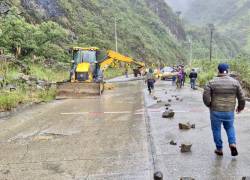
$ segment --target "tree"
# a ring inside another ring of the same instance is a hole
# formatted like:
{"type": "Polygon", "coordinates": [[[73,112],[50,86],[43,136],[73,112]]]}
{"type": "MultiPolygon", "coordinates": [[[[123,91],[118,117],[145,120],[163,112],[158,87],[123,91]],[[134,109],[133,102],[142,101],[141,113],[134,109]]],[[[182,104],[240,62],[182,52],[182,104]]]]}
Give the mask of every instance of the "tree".
{"type": "Polygon", "coordinates": [[[1,25],[2,25],[0,37],[0,42],[8,49],[15,52],[16,57],[19,57],[23,49],[30,51],[34,50],[36,47],[36,43],[33,35],[36,30],[36,28],[32,25],[26,22],[23,18],[11,14],[9,15],[8,15],[2,20],[1,25]]]}
{"type": "Polygon", "coordinates": [[[58,24],[54,22],[50,21],[46,22],[44,22],[38,26],[38,30],[35,34],[36,42],[37,40],[38,45],[41,45],[47,43],[51,43],[56,44],[61,42],[67,40],[67,33],[65,29],[64,29],[58,24]]]}

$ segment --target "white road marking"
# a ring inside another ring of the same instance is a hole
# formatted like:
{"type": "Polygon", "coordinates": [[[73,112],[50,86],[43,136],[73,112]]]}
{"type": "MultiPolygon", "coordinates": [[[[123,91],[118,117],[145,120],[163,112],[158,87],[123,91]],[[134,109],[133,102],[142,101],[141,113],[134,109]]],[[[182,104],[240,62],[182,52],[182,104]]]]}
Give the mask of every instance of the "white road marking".
{"type": "Polygon", "coordinates": [[[130,111],[119,111],[115,112],[74,112],[62,113],[59,114],[63,115],[81,115],[96,114],[129,114],[133,112],[130,111]]]}

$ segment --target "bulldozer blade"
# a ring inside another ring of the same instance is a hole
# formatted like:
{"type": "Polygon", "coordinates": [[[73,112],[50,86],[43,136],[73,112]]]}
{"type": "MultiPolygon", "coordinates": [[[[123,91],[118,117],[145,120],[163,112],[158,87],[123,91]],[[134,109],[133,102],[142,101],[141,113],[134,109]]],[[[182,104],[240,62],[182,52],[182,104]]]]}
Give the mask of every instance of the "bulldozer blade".
{"type": "Polygon", "coordinates": [[[57,83],[57,92],[56,99],[74,99],[83,98],[89,96],[96,96],[101,95],[104,90],[104,84],[102,83],[84,83],[76,82],[78,83],[65,82],[67,83],[63,82],[61,83],[57,83]]]}

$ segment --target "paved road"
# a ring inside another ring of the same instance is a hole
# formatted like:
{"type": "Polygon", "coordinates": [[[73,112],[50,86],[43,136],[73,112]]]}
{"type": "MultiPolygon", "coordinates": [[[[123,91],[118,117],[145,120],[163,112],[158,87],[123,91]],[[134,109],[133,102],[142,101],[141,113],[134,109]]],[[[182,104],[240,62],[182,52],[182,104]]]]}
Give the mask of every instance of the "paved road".
{"type": "MultiPolygon", "coordinates": [[[[248,109],[243,113],[236,116],[237,120],[236,123],[238,140],[238,144],[240,156],[236,158],[231,158],[226,137],[224,131],[223,133],[225,149],[225,154],[223,158],[216,157],[213,152],[215,148],[213,143],[212,134],[210,128],[209,113],[207,108],[203,106],[201,91],[192,91],[189,87],[179,90],[171,86],[169,82],[161,82],[157,84],[154,95],[164,101],[168,101],[168,99],[172,99],[172,107],[176,112],[175,118],[171,119],[162,119],[161,116],[164,108],[161,104],[157,104],[153,97],[148,95],[147,91],[145,89],[146,105],[148,108],[149,122],[150,122],[155,163],[155,169],[164,172],[164,179],[171,180],[178,179],[181,177],[192,177],[199,180],[240,180],[244,176],[250,176],[250,123],[249,119],[250,115],[248,109]],[[183,122],[196,123],[196,129],[182,131],[178,129],[178,124],[183,122]],[[184,154],[180,153],[179,145],[182,143],[192,143],[193,145],[191,153],[184,154]],[[176,95],[183,99],[183,102],[177,101],[171,95],[176,95]],[[168,143],[172,140],[177,141],[178,146],[173,146],[168,143]],[[166,90],[168,94],[164,94],[166,90]]],[[[247,108],[250,108],[249,104],[247,104],[247,108]]]]}
{"type": "Polygon", "coordinates": [[[120,83],[112,91],[106,91],[102,97],[96,97],[87,99],[58,101],[49,104],[38,106],[9,118],[0,120],[0,141],[1,145],[0,152],[0,179],[17,180],[66,180],[75,179],[84,180],[123,179],[144,180],[151,179],[152,169],[152,164],[150,160],[145,121],[143,108],[144,102],[142,86],[141,82],[120,83]]]}
{"type": "Polygon", "coordinates": [[[37,106],[8,118],[0,119],[0,145],[0,179],[14,180],[18,179],[31,180],[69,180],[73,179],[80,180],[151,180],[154,170],[161,170],[164,174],[164,180],[176,180],[183,176],[190,176],[200,180],[237,180],[244,176],[250,176],[250,158],[249,153],[250,125],[249,121],[250,113],[247,111],[238,116],[236,124],[237,127],[240,157],[232,158],[227,148],[223,158],[217,158],[213,152],[214,148],[209,124],[208,111],[201,103],[201,91],[192,91],[187,87],[178,91],[167,82],[157,82],[155,94],[163,103],[157,103],[144,87],[142,82],[136,81],[117,84],[114,90],[106,91],[102,97],[95,97],[87,99],[57,101],[47,104],[37,106]],[[174,119],[164,119],[160,116],[164,110],[164,102],[172,98],[172,108],[177,112],[174,119]],[[176,140],[178,144],[190,141],[193,145],[191,153],[184,154],[180,153],[179,147],[169,145],[170,140],[176,140]],[[187,122],[196,123],[196,129],[181,132],[178,128],[178,122],[187,122]],[[177,95],[183,98],[183,102],[174,100],[171,95],[177,95]]]}

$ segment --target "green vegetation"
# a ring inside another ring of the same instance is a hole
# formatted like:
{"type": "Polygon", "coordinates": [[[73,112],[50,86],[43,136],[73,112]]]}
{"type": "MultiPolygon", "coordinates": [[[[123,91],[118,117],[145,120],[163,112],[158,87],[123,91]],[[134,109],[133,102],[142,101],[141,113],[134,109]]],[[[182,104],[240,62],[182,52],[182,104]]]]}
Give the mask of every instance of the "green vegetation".
{"type": "MultiPolygon", "coordinates": [[[[20,0],[8,0],[9,10],[7,14],[0,14],[0,48],[5,49],[5,55],[11,56],[11,62],[0,61],[0,77],[4,79],[5,88],[0,89],[0,110],[8,110],[20,104],[28,102],[46,101],[52,99],[55,94],[55,90],[42,87],[37,83],[44,80],[47,84],[68,79],[68,73],[70,57],[67,52],[69,47],[76,45],[79,46],[97,46],[104,50],[111,49],[115,49],[114,30],[115,20],[117,24],[118,40],[118,48],[119,52],[137,59],[156,64],[183,62],[186,58],[181,49],[181,43],[176,40],[181,41],[185,39],[185,32],[181,22],[178,17],[162,0],[153,1],[147,0],[128,1],[118,0],[71,0],[70,2],[65,0],[30,0],[26,1],[20,0]],[[9,93],[8,85],[15,86],[17,90],[9,93]]],[[[110,68],[104,73],[107,79],[124,74],[124,70],[110,68]]],[[[0,0],[0,4],[5,2],[0,0]]]]}
{"type": "Polygon", "coordinates": [[[122,53],[133,57],[140,60],[144,60],[148,62],[162,63],[165,62],[173,62],[177,60],[185,60],[185,56],[182,52],[179,42],[174,37],[181,40],[185,37],[185,32],[178,18],[164,2],[164,0],[151,1],[149,0],[125,1],[121,0],[86,0],[82,1],[76,0],[72,0],[69,2],[65,0],[56,0],[52,1],[32,0],[26,1],[12,0],[12,2],[18,9],[22,10],[24,16],[28,22],[35,22],[36,24],[40,24],[50,20],[52,20],[68,31],[68,45],[72,44],[84,46],[96,46],[105,49],[115,49],[114,29],[115,19],[117,23],[118,41],[118,50],[122,53]]]}
{"type": "Polygon", "coordinates": [[[194,42],[193,48],[194,58],[199,60],[196,60],[193,65],[202,69],[199,79],[200,86],[202,86],[215,75],[217,74],[217,66],[219,62],[228,62],[231,67],[231,71],[235,71],[237,74],[239,79],[244,87],[248,90],[250,86],[249,60],[249,56],[250,38],[250,15],[249,11],[250,5],[250,1],[242,0],[221,0],[218,4],[218,0],[212,0],[208,1],[204,0],[195,0],[189,3],[189,9],[184,13],[186,19],[194,25],[207,27],[208,23],[213,23],[215,26],[213,46],[213,61],[211,64],[208,59],[209,55],[209,32],[208,28],[197,27],[189,28],[188,34],[192,37],[194,42]]]}
{"type": "Polygon", "coordinates": [[[217,69],[219,62],[219,61],[212,60],[214,61],[212,62],[210,62],[210,61],[206,59],[207,60],[203,59],[205,60],[196,60],[192,62],[192,67],[197,67],[199,68],[198,79],[198,83],[200,87],[201,87],[205,86],[207,82],[213,78],[218,72],[217,73],[217,69]]]}
{"type": "Polygon", "coordinates": [[[0,112],[8,110],[10,110],[14,107],[15,107],[19,104],[24,103],[25,101],[24,93],[15,91],[16,92],[1,92],[0,90],[0,112]]]}
{"type": "Polygon", "coordinates": [[[32,90],[28,88],[26,89],[24,89],[10,92],[8,91],[0,91],[0,112],[5,111],[7,111],[17,107],[18,105],[30,102],[38,103],[41,102],[48,102],[54,99],[55,98],[56,90],[52,88],[47,90],[32,90]]]}
{"type": "Polygon", "coordinates": [[[18,15],[16,8],[13,8],[7,16],[1,17],[0,15],[0,44],[7,52],[15,54],[16,58],[24,59],[22,58],[29,57],[33,55],[45,58],[53,59],[55,61],[61,61],[63,62],[68,61],[69,58],[61,43],[63,42],[67,43],[67,31],[61,27],[61,26],[54,22],[50,21],[35,25],[28,23],[22,16],[18,15]]]}
{"type": "MultiPolygon", "coordinates": [[[[192,57],[195,59],[204,59],[210,56],[210,32],[208,28],[209,27],[194,27],[191,29],[190,27],[187,31],[187,35],[191,40],[192,38],[192,57]]],[[[221,33],[217,32],[215,32],[213,38],[213,50],[212,48],[213,54],[213,59],[220,60],[231,59],[231,58],[236,56],[240,51],[240,49],[235,40],[231,39],[228,38],[221,33]]],[[[185,43],[185,45],[189,51],[190,48],[190,44],[185,43]]]]}
{"type": "Polygon", "coordinates": [[[30,75],[42,80],[48,81],[49,82],[53,82],[53,83],[62,81],[66,79],[69,79],[69,72],[65,70],[61,70],[56,68],[46,68],[40,65],[30,65],[30,75]]]}
{"type": "Polygon", "coordinates": [[[123,70],[116,68],[108,68],[104,73],[104,75],[105,79],[109,79],[120,76],[125,75],[125,74],[124,70],[123,70]]]}
{"type": "Polygon", "coordinates": [[[247,55],[243,56],[243,55],[230,60],[226,61],[213,60],[211,63],[208,59],[204,60],[196,60],[192,63],[192,67],[199,67],[200,69],[198,80],[199,85],[202,87],[210,80],[215,76],[216,76],[218,72],[217,68],[219,63],[228,63],[230,66],[230,71],[234,73],[238,78],[241,82],[244,88],[248,90],[250,86],[250,64],[249,59],[250,57],[247,55]]]}
{"type": "Polygon", "coordinates": [[[209,23],[214,23],[216,27],[216,31],[223,33],[228,39],[233,39],[242,49],[244,51],[248,53],[250,45],[250,15],[249,11],[250,5],[250,1],[246,0],[220,0],[219,4],[217,0],[209,0],[211,1],[203,0],[195,0],[191,3],[189,11],[185,15],[188,20],[193,23],[205,25],[209,23]]]}
{"type": "Polygon", "coordinates": [[[4,79],[4,84],[6,84],[5,88],[0,89],[0,112],[3,111],[10,110],[20,104],[31,102],[47,102],[55,98],[55,88],[47,88],[45,83],[57,82],[62,80],[67,79],[68,75],[67,71],[54,68],[47,68],[41,65],[37,64],[28,64],[27,69],[29,69],[28,75],[23,74],[20,69],[16,66],[14,62],[10,63],[6,63],[0,62],[0,74],[4,79]],[[24,82],[23,77],[26,76],[27,78],[31,78],[34,80],[28,80],[24,82]],[[40,81],[45,84],[45,86],[37,84],[40,81]],[[10,91],[10,87],[16,88],[16,90],[10,91]]]}

